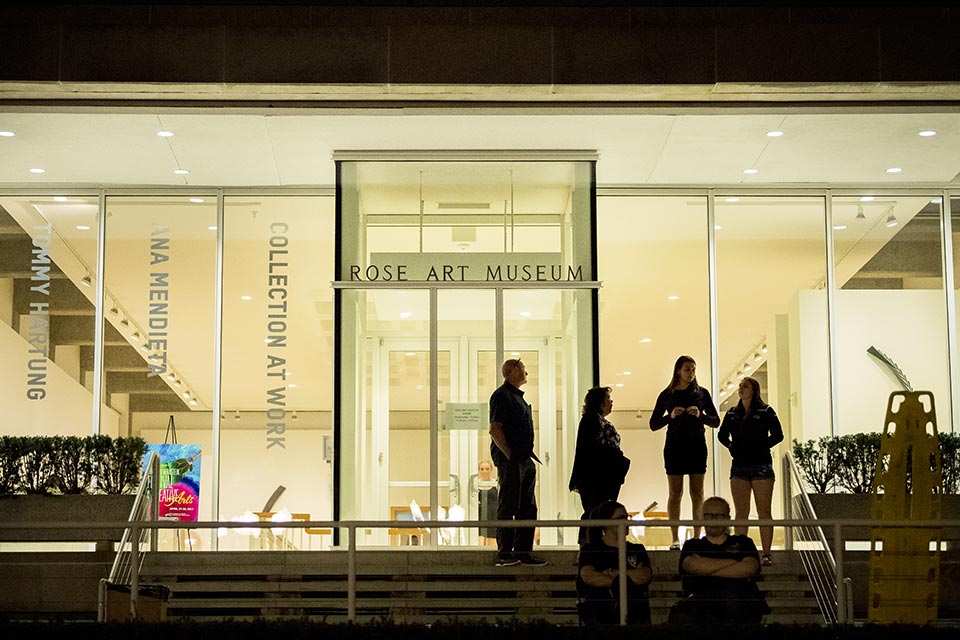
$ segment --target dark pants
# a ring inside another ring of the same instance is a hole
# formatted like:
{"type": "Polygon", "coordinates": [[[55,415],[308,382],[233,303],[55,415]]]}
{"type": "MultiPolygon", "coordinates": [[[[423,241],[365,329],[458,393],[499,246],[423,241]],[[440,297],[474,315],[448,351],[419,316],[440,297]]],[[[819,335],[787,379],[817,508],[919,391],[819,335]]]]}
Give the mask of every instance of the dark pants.
{"type": "MultiPolygon", "coordinates": [[[[531,458],[518,462],[506,460],[498,467],[499,490],[497,516],[497,520],[536,520],[538,511],[535,497],[536,465],[531,458]]],[[[533,549],[534,527],[523,528],[497,528],[498,552],[502,554],[513,552],[528,553],[533,549]]]]}
{"type": "Polygon", "coordinates": [[[720,590],[693,594],[681,600],[671,608],[668,620],[669,624],[709,626],[719,624],[759,624],[764,614],[770,612],[763,596],[755,587],[747,590],[739,589],[720,590]]]}
{"type": "MultiPolygon", "coordinates": [[[[615,485],[609,484],[608,486],[584,487],[578,488],[580,499],[583,509],[581,520],[589,519],[590,514],[593,509],[603,503],[609,501],[616,501],[621,487],[620,483],[615,485]]],[[[578,538],[578,543],[583,544],[586,540],[586,527],[580,527],[578,538]]]]}

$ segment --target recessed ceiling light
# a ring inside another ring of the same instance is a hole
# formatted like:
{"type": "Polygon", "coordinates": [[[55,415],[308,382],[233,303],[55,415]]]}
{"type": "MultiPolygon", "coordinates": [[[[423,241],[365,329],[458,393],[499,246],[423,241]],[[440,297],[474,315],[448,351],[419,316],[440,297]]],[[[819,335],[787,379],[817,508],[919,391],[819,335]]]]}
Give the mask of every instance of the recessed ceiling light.
{"type": "Polygon", "coordinates": [[[725,197],[725,202],[730,203],[735,203],[740,201],[740,197],[727,197],[726,199],[725,197]]]}
{"type": "Polygon", "coordinates": [[[13,137],[17,134],[11,131],[5,130],[4,131],[0,131],[0,137],[13,137]]]}
{"type": "Polygon", "coordinates": [[[201,198],[191,198],[188,200],[192,203],[203,203],[205,199],[201,198]]]}
{"type": "Polygon", "coordinates": [[[918,133],[919,136],[924,137],[931,137],[937,135],[937,132],[933,130],[923,130],[918,133]]]}
{"type": "Polygon", "coordinates": [[[69,198],[62,196],[54,196],[54,201],[59,202],[67,202],[69,198]]]}
{"type": "Polygon", "coordinates": [[[768,131],[766,134],[767,137],[781,137],[785,134],[784,133],[783,131],[776,130],[772,131],[768,131]]]}
{"type": "Polygon", "coordinates": [[[652,342],[652,339],[648,337],[644,337],[646,338],[642,338],[638,341],[641,343],[648,343],[652,342]]]}
{"type": "Polygon", "coordinates": [[[747,168],[749,169],[744,169],[743,172],[745,174],[751,175],[759,173],[759,170],[754,168],[747,168]]]}
{"type": "Polygon", "coordinates": [[[166,130],[156,131],[156,135],[160,137],[170,137],[174,136],[174,132],[166,130]]]}
{"type": "Polygon", "coordinates": [[[624,384],[622,383],[617,383],[616,382],[615,387],[621,388],[624,387],[624,384]]]}
{"type": "Polygon", "coordinates": [[[843,230],[847,229],[847,226],[845,225],[837,225],[833,226],[834,231],[835,230],[843,230]]]}
{"type": "Polygon", "coordinates": [[[90,226],[86,225],[76,225],[76,229],[79,230],[84,231],[89,230],[92,228],[90,226]]]}
{"type": "Polygon", "coordinates": [[[189,170],[183,169],[178,169],[174,170],[174,173],[178,175],[186,175],[190,173],[189,170]]]}
{"type": "Polygon", "coordinates": [[[252,297],[248,295],[243,295],[242,294],[241,299],[244,300],[248,301],[252,299],[252,297]]]}
{"type": "Polygon", "coordinates": [[[627,376],[632,375],[632,371],[624,371],[623,374],[627,376]]]}
{"type": "Polygon", "coordinates": [[[902,168],[898,167],[891,167],[886,169],[885,168],[886,173],[898,173],[902,172],[902,168]]]}
{"type": "Polygon", "coordinates": [[[525,317],[526,318],[531,317],[531,312],[527,311],[522,311],[518,313],[521,317],[525,317]]]}
{"type": "Polygon", "coordinates": [[[412,357],[416,355],[416,354],[417,353],[408,351],[409,352],[405,352],[405,356],[410,357],[412,357]]]}
{"type": "Polygon", "coordinates": [[[515,352],[511,352],[511,355],[514,356],[519,356],[522,354],[519,352],[513,351],[515,352]]]}
{"type": "Polygon", "coordinates": [[[671,295],[667,296],[667,298],[668,300],[673,301],[679,300],[679,296],[674,295],[671,295]]]}
{"type": "Polygon", "coordinates": [[[404,319],[412,317],[412,313],[407,311],[403,311],[405,312],[400,312],[399,317],[403,319],[404,319]]]}
{"type": "Polygon", "coordinates": [[[32,168],[28,170],[31,173],[38,174],[42,174],[46,172],[46,170],[42,168],[32,168]]]}
{"type": "Polygon", "coordinates": [[[298,386],[294,383],[290,383],[289,385],[288,383],[288,388],[295,388],[298,386]]]}
{"type": "Polygon", "coordinates": [[[875,200],[875,196],[864,196],[860,198],[861,203],[862,202],[871,202],[875,200]]]}
{"type": "Polygon", "coordinates": [[[723,227],[719,225],[714,225],[714,229],[717,230],[722,230],[723,227]]]}
{"type": "Polygon", "coordinates": [[[212,226],[208,226],[208,230],[215,231],[217,230],[217,226],[215,225],[210,225],[212,226]]]}

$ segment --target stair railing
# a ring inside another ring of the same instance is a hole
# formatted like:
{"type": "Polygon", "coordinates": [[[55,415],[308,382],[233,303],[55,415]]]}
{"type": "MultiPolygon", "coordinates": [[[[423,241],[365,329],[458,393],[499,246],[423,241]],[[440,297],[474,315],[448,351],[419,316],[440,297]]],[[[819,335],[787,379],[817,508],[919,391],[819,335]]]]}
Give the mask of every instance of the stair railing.
{"type": "Polygon", "coordinates": [[[139,578],[146,550],[157,551],[157,529],[143,526],[139,523],[154,522],[158,520],[160,461],[158,453],[154,451],[149,458],[138,488],[133,506],[128,519],[129,527],[125,529],[108,578],[100,580],[98,603],[98,621],[106,621],[107,585],[117,585],[130,588],[130,611],[131,619],[137,619],[137,604],[139,592],[139,578]],[[134,564],[138,570],[133,570],[134,564]]]}
{"type": "MultiPolygon", "coordinates": [[[[837,563],[822,528],[816,524],[805,524],[787,529],[787,546],[797,551],[805,571],[812,585],[817,603],[826,623],[849,622],[849,616],[843,615],[844,621],[838,619],[838,614],[843,614],[838,608],[838,586],[837,563]]],[[[792,454],[788,451],[783,456],[784,496],[784,515],[786,519],[804,520],[813,522],[817,520],[817,515],[809,499],[807,489],[792,454]]],[[[846,597],[840,606],[847,607],[846,597]]],[[[843,582],[845,587],[849,587],[849,579],[843,582]]]]}

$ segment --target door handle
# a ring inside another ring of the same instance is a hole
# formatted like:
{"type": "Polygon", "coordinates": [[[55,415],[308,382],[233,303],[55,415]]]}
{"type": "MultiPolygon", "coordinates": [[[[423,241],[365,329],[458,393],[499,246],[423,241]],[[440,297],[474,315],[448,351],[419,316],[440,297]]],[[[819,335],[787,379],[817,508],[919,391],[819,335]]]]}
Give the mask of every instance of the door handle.
{"type": "Polygon", "coordinates": [[[451,506],[454,504],[460,504],[460,480],[458,474],[449,474],[450,482],[449,494],[451,506]]]}

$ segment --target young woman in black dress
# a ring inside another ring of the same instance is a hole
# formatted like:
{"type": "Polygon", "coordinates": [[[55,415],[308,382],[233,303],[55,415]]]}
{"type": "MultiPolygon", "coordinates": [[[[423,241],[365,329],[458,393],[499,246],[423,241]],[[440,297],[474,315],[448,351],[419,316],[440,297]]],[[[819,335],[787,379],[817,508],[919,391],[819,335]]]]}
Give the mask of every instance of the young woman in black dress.
{"type": "MultiPolygon", "coordinates": [[[[679,519],[683,492],[683,476],[688,476],[693,519],[701,519],[704,476],[706,471],[707,449],[705,435],[705,426],[716,428],[720,423],[718,412],[708,391],[696,383],[696,363],[692,357],[683,355],[676,360],[670,384],[659,394],[654,410],[650,418],[650,428],[655,431],[667,426],[667,432],[664,450],[664,459],[669,488],[668,503],[668,517],[673,520],[679,519]]],[[[680,549],[678,527],[671,527],[672,539],[671,549],[680,549]]],[[[699,537],[700,527],[694,529],[694,537],[699,537]]]]}

